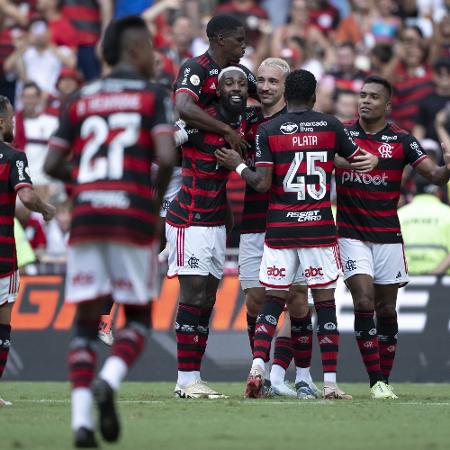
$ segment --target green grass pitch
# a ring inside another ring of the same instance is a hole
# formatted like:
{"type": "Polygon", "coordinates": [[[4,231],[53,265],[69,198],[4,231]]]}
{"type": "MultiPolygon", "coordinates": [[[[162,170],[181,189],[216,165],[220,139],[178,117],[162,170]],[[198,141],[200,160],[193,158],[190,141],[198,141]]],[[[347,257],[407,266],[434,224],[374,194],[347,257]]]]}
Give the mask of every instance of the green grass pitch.
{"type": "MultiPolygon", "coordinates": [[[[361,384],[342,384],[343,389],[354,395],[354,401],[298,401],[294,399],[279,399],[247,400],[242,397],[243,383],[211,383],[212,387],[219,389],[231,396],[229,400],[179,400],[172,398],[173,383],[125,383],[120,392],[118,406],[122,424],[122,435],[119,443],[111,445],[101,442],[101,447],[129,450],[153,449],[164,450],[324,450],[344,449],[372,450],[421,450],[450,449],[450,384],[399,384],[395,385],[399,401],[370,401],[368,386],[361,384]]],[[[27,449],[33,450],[54,449],[62,450],[73,448],[70,427],[70,395],[67,383],[3,382],[0,386],[0,395],[13,402],[13,406],[0,408],[0,450],[27,449]]]]}

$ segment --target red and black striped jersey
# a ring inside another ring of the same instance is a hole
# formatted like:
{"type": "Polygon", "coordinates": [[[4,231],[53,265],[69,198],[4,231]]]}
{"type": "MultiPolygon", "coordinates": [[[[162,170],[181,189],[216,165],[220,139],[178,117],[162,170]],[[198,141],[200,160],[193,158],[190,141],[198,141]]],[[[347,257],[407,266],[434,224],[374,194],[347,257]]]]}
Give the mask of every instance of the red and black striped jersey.
{"type": "Polygon", "coordinates": [[[17,270],[17,260],[14,233],[14,221],[16,197],[16,192],[23,187],[32,187],[26,155],[25,153],[17,150],[5,143],[0,141],[0,278],[8,276],[17,270]]]}
{"type": "MultiPolygon", "coordinates": [[[[176,197],[170,205],[166,218],[166,222],[176,227],[199,226],[221,226],[225,224],[225,219],[227,202],[226,193],[226,185],[230,172],[224,167],[219,165],[214,154],[215,150],[228,145],[223,137],[217,134],[194,128],[186,127],[189,138],[187,143],[182,145],[182,185],[176,197]]],[[[237,124],[229,124],[244,137],[246,126],[244,115],[242,115],[237,124]]],[[[205,110],[210,116],[225,122],[225,118],[221,116],[216,104],[205,110]]]]}
{"type": "MultiPolygon", "coordinates": [[[[181,92],[185,92],[192,96],[200,108],[205,109],[217,101],[217,96],[216,92],[218,84],[218,76],[221,70],[220,66],[215,62],[208,51],[197,57],[189,59],[183,63],[179,71],[178,77],[175,83],[175,94],[181,92]]],[[[254,76],[244,65],[237,64],[247,74],[248,84],[248,91],[249,95],[257,99],[256,90],[256,80],[254,76]]]]}
{"type": "Polygon", "coordinates": [[[410,134],[390,122],[384,129],[375,134],[367,134],[357,121],[347,128],[353,138],[361,148],[373,154],[379,158],[378,166],[370,172],[360,173],[350,170],[336,168],[337,204],[337,217],[338,237],[350,238],[377,243],[397,243],[402,242],[402,238],[397,211],[402,176],[405,165],[410,164],[414,167],[428,157],[416,139],[410,134]]]}
{"type": "Polygon", "coordinates": [[[12,40],[11,34],[12,32],[10,28],[2,28],[0,31],[0,74],[4,76],[4,71],[3,67],[5,61],[14,50],[14,46],[12,40]]]}
{"type": "Polygon", "coordinates": [[[268,208],[265,241],[267,246],[275,248],[290,248],[332,246],[336,241],[336,230],[331,210],[330,195],[330,186],[331,176],[334,166],[334,158],[336,153],[349,160],[359,153],[359,148],[339,121],[331,115],[309,110],[300,112],[287,112],[259,126],[255,140],[256,144],[256,167],[273,166],[273,175],[268,208]]]}
{"type": "Polygon", "coordinates": [[[50,149],[58,148],[71,155],[73,166],[72,174],[74,202],[70,240],[71,243],[102,240],[140,245],[146,245],[154,240],[157,215],[152,206],[154,193],[150,172],[152,163],[155,159],[153,137],[160,133],[173,133],[173,102],[162,89],[131,72],[115,72],[104,78],[85,85],[68,103],[61,117],[60,126],[50,141],[50,149]]]}
{"type": "Polygon", "coordinates": [[[421,101],[436,90],[433,81],[433,75],[431,71],[428,67],[424,66],[417,69],[415,75],[410,75],[403,66],[399,66],[396,71],[397,79],[393,85],[392,108],[391,117],[394,122],[411,133],[421,101]]]}
{"type": "Polygon", "coordinates": [[[62,12],[63,16],[70,20],[77,32],[78,45],[85,45],[89,46],[96,45],[101,36],[101,27],[100,8],[97,0],[64,0],[63,3],[62,12]]]}
{"type": "MultiPolygon", "coordinates": [[[[262,193],[256,191],[246,183],[244,202],[244,207],[242,215],[241,234],[254,233],[264,233],[266,229],[266,220],[269,197],[269,192],[262,193]]],[[[250,169],[255,170],[255,157],[256,153],[255,146],[255,136],[259,125],[287,112],[287,108],[285,107],[277,113],[271,116],[265,117],[260,107],[249,107],[246,112],[247,116],[246,121],[247,121],[246,140],[252,146],[247,150],[246,164],[250,169]]]]}

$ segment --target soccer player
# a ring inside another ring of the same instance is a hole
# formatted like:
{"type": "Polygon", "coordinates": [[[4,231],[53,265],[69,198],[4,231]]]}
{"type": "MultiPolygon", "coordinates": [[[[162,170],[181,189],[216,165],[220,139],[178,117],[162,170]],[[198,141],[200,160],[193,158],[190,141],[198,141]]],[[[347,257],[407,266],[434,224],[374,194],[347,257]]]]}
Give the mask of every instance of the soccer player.
{"type": "MultiPolygon", "coordinates": [[[[180,287],[180,297],[176,321],[176,330],[178,365],[178,377],[174,393],[179,398],[223,398],[224,396],[210,388],[200,377],[201,361],[206,348],[209,331],[209,321],[215,302],[218,285],[222,277],[225,258],[226,234],[226,212],[227,208],[226,187],[229,171],[223,167],[219,166],[214,155],[215,150],[227,144],[222,135],[187,126],[188,141],[183,147],[182,173],[183,181],[180,191],[169,207],[166,218],[166,229],[169,248],[169,264],[168,277],[178,276],[180,287]]],[[[235,132],[245,134],[246,123],[243,117],[247,99],[247,74],[239,67],[230,66],[220,72],[218,80],[218,89],[219,101],[208,108],[206,113],[216,120],[229,124],[235,132]]]]}
{"type": "Polygon", "coordinates": [[[228,124],[208,114],[205,109],[217,100],[216,95],[219,74],[222,69],[231,65],[240,67],[245,73],[248,81],[248,92],[250,96],[256,97],[256,84],[254,76],[245,66],[239,65],[239,61],[244,56],[246,45],[245,30],[243,24],[234,16],[226,14],[220,14],[215,16],[208,22],[206,30],[210,45],[208,49],[204,54],[186,61],[181,67],[175,85],[176,108],[182,118],[189,126],[211,132],[222,136],[231,147],[239,151],[241,146],[245,147],[242,137],[228,124]]]}
{"type": "Polygon", "coordinates": [[[299,269],[301,269],[312,292],[317,314],[317,333],[321,352],[324,375],[323,398],[328,399],[352,399],[336,385],[336,372],[339,338],[334,293],[339,267],[337,258],[335,226],[330,206],[330,181],[336,152],[351,161],[354,167],[360,170],[369,170],[377,165],[377,158],[361,149],[354,143],[340,122],[332,116],[312,111],[315,101],[316,79],[308,70],[295,70],[286,77],[285,94],[288,112],[277,117],[259,127],[256,137],[256,171],[251,171],[234,150],[220,149],[215,153],[218,161],[241,175],[258,192],[270,192],[264,250],[259,276],[260,281],[266,288],[266,297],[262,312],[258,317],[256,324],[252,367],[247,380],[246,397],[260,397],[264,379],[264,365],[280,315],[286,303],[290,314],[294,358],[297,367],[301,367],[302,351],[297,336],[303,324],[302,315],[304,303],[297,298],[289,296],[288,292],[299,269]]]}
{"type": "Polygon", "coordinates": [[[450,174],[450,149],[445,149],[444,158],[447,167],[440,167],[429,158],[414,137],[386,120],[391,108],[392,88],[388,81],[373,75],[365,80],[360,92],[358,104],[359,119],[347,128],[358,144],[379,158],[378,168],[361,175],[356,173],[341,160],[342,168],[336,169],[338,241],[344,276],[353,298],[355,315],[354,326],[356,339],[368,374],[373,399],[397,399],[389,382],[397,345],[398,326],[396,308],[398,288],[408,283],[407,268],[403,250],[403,241],[397,211],[403,169],[408,163],[419,173],[434,184],[443,185],[448,182],[450,174]]]}
{"type": "MultiPolygon", "coordinates": [[[[252,353],[257,316],[261,313],[265,298],[265,288],[259,281],[259,270],[263,253],[267,211],[269,196],[268,192],[259,193],[247,184],[245,194],[241,228],[239,252],[239,275],[241,286],[245,293],[245,299],[247,310],[247,327],[252,353]]],[[[310,368],[312,349],[312,331],[311,316],[307,299],[307,290],[306,281],[300,272],[294,281],[294,285],[290,290],[290,294],[299,296],[303,302],[304,306],[301,316],[303,323],[297,339],[301,339],[303,356],[295,391],[285,384],[285,374],[293,356],[288,313],[286,313],[284,324],[275,341],[274,356],[270,377],[271,388],[269,392],[275,395],[298,396],[305,399],[318,397],[319,393],[310,376],[310,368]]],[[[255,153],[254,138],[259,125],[287,112],[284,96],[284,86],[286,77],[290,71],[289,65],[283,60],[278,58],[268,58],[262,62],[257,71],[257,93],[261,102],[261,107],[249,108],[249,129],[246,134],[246,139],[250,146],[246,156],[246,163],[253,171],[255,168],[255,153]]],[[[267,388],[269,380],[265,380],[267,388]]]]}
{"type": "Polygon", "coordinates": [[[66,281],[66,301],[77,305],[74,337],[71,343],[68,356],[70,379],[72,387],[72,425],[76,447],[97,447],[94,431],[94,423],[91,410],[94,397],[99,409],[101,434],[106,441],[112,442],[118,440],[120,429],[115,404],[115,394],[129,369],[142,352],[150,323],[150,299],[155,295],[158,243],[158,214],[166,188],[170,179],[176,155],[175,151],[172,101],[163,90],[148,81],[153,71],[153,52],[150,35],[144,21],[137,17],[128,17],[112,22],[107,28],[102,45],[103,58],[112,69],[110,74],[83,87],[68,104],[58,130],[51,140],[45,167],[49,174],[62,180],[74,183],[74,201],[66,281]],[[94,384],[96,358],[95,347],[98,326],[104,303],[111,295],[115,303],[123,304],[126,320],[125,327],[116,332],[111,355],[105,362],[94,384]],[[152,185],[150,174],[151,164],[156,159],[159,166],[157,178],[152,185]]]}
{"type": "MultiPolygon", "coordinates": [[[[2,200],[0,207],[0,228],[1,232],[0,247],[0,377],[2,377],[7,361],[11,339],[11,317],[12,309],[18,293],[20,280],[15,247],[14,225],[16,194],[28,210],[40,212],[47,222],[55,216],[55,208],[51,205],[42,201],[33,189],[27,160],[25,153],[17,150],[9,145],[13,140],[14,124],[14,112],[11,104],[7,97],[0,95],[0,193],[2,200]]],[[[0,407],[11,405],[11,403],[0,398],[0,407]]]]}

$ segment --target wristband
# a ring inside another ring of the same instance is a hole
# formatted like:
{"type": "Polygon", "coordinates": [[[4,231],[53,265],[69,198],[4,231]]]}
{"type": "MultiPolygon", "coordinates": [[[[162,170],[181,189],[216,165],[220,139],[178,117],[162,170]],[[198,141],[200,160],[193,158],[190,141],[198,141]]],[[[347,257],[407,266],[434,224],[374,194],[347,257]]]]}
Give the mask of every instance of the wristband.
{"type": "Polygon", "coordinates": [[[243,170],[249,167],[244,163],[243,162],[241,163],[236,167],[235,171],[239,176],[243,176],[241,175],[243,170]]]}

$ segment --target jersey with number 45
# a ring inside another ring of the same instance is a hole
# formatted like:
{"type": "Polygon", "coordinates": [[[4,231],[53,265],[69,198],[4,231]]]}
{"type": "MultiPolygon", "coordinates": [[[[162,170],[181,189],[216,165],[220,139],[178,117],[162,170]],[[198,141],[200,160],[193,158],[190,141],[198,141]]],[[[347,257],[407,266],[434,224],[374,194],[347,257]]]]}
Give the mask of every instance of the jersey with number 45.
{"type": "Polygon", "coordinates": [[[330,186],[331,176],[334,166],[334,158],[336,153],[350,161],[359,152],[359,148],[339,121],[330,115],[309,110],[299,112],[290,112],[283,114],[260,126],[255,137],[256,157],[256,167],[273,166],[273,175],[268,208],[265,242],[267,246],[274,248],[290,248],[332,246],[336,241],[336,229],[331,210],[330,195],[330,186]]]}
{"type": "Polygon", "coordinates": [[[160,88],[130,72],[117,72],[84,86],[68,104],[60,120],[60,126],[50,141],[50,148],[59,148],[71,155],[73,190],[74,195],[70,243],[103,240],[141,245],[146,245],[154,240],[157,212],[153,206],[154,190],[151,179],[151,165],[155,158],[153,139],[159,133],[174,133],[172,100],[160,88]]]}

